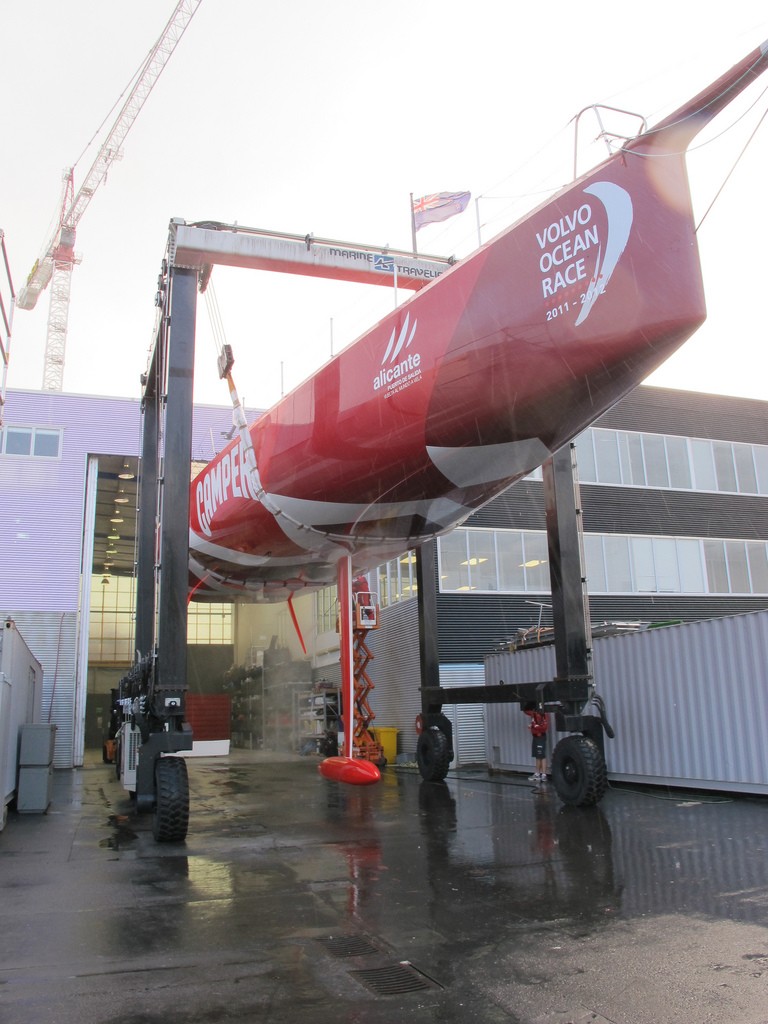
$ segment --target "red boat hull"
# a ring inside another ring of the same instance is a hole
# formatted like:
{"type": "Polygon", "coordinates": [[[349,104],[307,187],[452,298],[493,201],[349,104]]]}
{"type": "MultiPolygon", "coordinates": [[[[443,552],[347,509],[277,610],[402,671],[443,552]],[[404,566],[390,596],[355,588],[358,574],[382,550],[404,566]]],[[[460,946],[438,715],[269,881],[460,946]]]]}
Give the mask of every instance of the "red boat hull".
{"type": "MultiPolygon", "coordinates": [[[[282,599],[299,589],[335,583],[338,559],[351,555],[355,571],[363,571],[454,527],[581,432],[670,356],[705,321],[706,309],[684,157],[685,145],[702,124],[696,99],[665,130],[646,133],[441,276],[368,331],[265,414],[249,429],[259,474],[246,471],[244,445],[236,440],[191,484],[191,569],[197,596],[238,595],[250,600],[282,599]]],[[[737,82],[764,69],[766,54],[762,47],[720,81],[737,82]]],[[[715,89],[719,106],[727,89],[715,89]]]]}

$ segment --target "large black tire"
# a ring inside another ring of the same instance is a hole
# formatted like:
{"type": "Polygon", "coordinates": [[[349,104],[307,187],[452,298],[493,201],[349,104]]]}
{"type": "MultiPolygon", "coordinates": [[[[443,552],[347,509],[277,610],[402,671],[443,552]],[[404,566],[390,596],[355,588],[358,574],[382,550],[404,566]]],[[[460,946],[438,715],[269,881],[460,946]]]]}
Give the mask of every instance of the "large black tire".
{"type": "Polygon", "coordinates": [[[574,806],[592,806],[598,803],[604,795],[607,784],[606,767],[604,759],[596,743],[591,739],[582,735],[571,735],[561,739],[555,748],[552,759],[552,778],[555,788],[563,803],[574,806]]]}
{"type": "Polygon", "coordinates": [[[436,727],[431,727],[420,734],[417,743],[417,762],[421,776],[426,781],[443,781],[447,774],[452,756],[446,734],[436,727]]]}
{"type": "Polygon", "coordinates": [[[158,757],[155,768],[156,797],[152,828],[154,837],[157,842],[181,842],[186,838],[189,818],[189,790],[186,760],[179,757],[158,757]]]}

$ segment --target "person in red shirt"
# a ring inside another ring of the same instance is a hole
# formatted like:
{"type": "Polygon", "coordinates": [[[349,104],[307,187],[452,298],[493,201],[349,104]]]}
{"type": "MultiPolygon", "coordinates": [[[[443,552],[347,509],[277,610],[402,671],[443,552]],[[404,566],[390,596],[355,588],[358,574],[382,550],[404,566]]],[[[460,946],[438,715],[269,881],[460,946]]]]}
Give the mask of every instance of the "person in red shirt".
{"type": "Polygon", "coordinates": [[[535,702],[528,702],[522,708],[523,712],[529,717],[529,727],[532,737],[532,756],[535,760],[535,769],[533,774],[529,777],[529,781],[540,782],[547,782],[546,735],[549,725],[549,718],[547,714],[537,709],[535,702]]]}

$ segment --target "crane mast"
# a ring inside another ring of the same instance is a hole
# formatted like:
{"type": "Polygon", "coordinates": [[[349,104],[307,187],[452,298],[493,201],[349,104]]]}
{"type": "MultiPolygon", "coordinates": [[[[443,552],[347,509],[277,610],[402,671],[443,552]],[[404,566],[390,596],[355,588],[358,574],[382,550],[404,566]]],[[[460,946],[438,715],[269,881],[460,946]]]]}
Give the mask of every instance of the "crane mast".
{"type": "Polygon", "coordinates": [[[25,285],[18,294],[17,307],[31,311],[42,293],[51,282],[51,291],[44,362],[43,390],[62,391],[72,270],[80,260],[74,250],[77,226],[99,186],[103,183],[113,162],[121,158],[124,140],[202,0],[179,0],[169,20],[141,68],[130,92],[100,148],[94,161],[78,190],[74,191],[74,168],[65,169],[63,194],[58,220],[51,239],[34,265],[25,285]]]}

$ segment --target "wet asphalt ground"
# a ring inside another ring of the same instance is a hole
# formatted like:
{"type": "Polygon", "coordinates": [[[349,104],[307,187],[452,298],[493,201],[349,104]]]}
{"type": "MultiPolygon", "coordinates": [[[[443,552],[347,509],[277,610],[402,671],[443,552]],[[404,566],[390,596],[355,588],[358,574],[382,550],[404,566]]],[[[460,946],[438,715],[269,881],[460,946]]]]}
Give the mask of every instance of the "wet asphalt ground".
{"type": "Polygon", "coordinates": [[[321,779],[314,760],[235,752],[227,759],[190,759],[191,821],[185,844],[155,844],[149,817],[138,817],[110,767],[95,762],[77,771],[56,773],[53,803],[46,815],[12,815],[0,837],[0,1021],[4,1024],[208,1024],[233,1021],[267,1024],[397,1024],[404,1021],[460,1024],[768,1024],[768,799],[613,786],[597,809],[564,809],[550,786],[534,787],[523,778],[474,770],[452,771],[444,784],[424,783],[414,769],[388,767],[377,787],[355,788],[321,779]]]}

